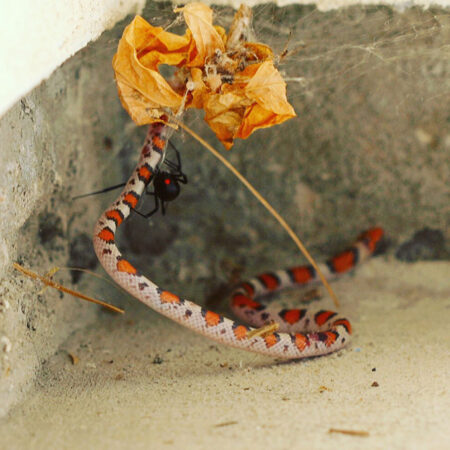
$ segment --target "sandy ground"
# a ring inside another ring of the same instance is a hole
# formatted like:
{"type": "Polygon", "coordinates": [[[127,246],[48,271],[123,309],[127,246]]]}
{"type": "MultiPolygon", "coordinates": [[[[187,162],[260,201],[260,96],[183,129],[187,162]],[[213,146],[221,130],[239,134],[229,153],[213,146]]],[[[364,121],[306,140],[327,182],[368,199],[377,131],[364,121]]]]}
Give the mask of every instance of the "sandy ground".
{"type": "Polygon", "coordinates": [[[338,281],[334,286],[355,329],[354,339],[348,348],[330,356],[285,363],[217,345],[180,327],[144,307],[121,317],[105,313],[95,325],[74,334],[44,366],[34,389],[23,404],[16,407],[0,424],[1,449],[106,448],[229,448],[314,449],[337,448],[441,449],[450,448],[450,397],[448,377],[450,367],[448,322],[450,317],[450,264],[446,262],[403,264],[383,256],[369,262],[354,274],[338,281]],[[329,433],[330,428],[368,432],[368,436],[352,436],[329,433]],[[73,365],[68,352],[80,359],[73,365]]]}

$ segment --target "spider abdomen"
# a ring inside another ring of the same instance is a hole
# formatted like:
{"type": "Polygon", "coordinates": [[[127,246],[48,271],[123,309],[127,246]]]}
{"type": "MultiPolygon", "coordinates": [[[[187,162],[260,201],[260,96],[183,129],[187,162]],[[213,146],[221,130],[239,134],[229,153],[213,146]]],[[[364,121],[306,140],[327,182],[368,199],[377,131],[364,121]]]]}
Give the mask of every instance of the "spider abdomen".
{"type": "Polygon", "coordinates": [[[154,181],[154,185],[155,193],[161,200],[166,201],[171,201],[178,197],[180,190],[180,186],[178,181],[174,175],[168,172],[159,172],[156,176],[154,181]]]}

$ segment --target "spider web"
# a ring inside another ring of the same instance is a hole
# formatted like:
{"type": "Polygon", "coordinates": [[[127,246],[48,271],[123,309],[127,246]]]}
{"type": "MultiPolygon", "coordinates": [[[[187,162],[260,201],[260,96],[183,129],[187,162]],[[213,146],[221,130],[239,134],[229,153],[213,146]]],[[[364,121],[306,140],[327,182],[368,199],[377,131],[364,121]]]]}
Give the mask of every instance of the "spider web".
{"type": "MultiPolygon", "coordinates": [[[[448,158],[450,143],[449,117],[450,81],[450,16],[448,10],[412,8],[399,11],[387,6],[356,6],[324,12],[312,6],[293,5],[281,8],[269,3],[253,8],[256,41],[270,45],[281,58],[279,68],[288,83],[287,94],[299,117],[279,126],[255,132],[247,141],[238,141],[227,157],[295,228],[313,253],[328,255],[353,239],[363,229],[380,223],[394,236],[407,236],[426,225],[444,229],[450,218],[447,181],[450,177],[448,158]]],[[[156,239],[134,250],[142,253],[142,264],[148,264],[148,253],[159,254],[158,267],[169,274],[177,273],[181,289],[188,282],[202,278],[216,285],[217,278],[241,265],[249,274],[270,268],[298,263],[298,255],[282,230],[215,161],[188,138],[178,133],[173,140],[182,151],[183,167],[190,181],[177,201],[170,205],[167,218],[151,223],[156,239]],[[205,234],[196,243],[195,253],[186,243],[188,236],[197,236],[200,228],[205,234]],[[165,241],[172,248],[169,256],[164,255],[165,241]],[[214,255],[210,254],[212,244],[216,250],[214,255]]],[[[124,27],[132,20],[127,18],[98,43],[86,50],[85,63],[103,56],[108,70],[105,80],[112,85],[107,95],[112,96],[114,83],[110,62],[124,27]]],[[[174,33],[184,33],[184,24],[173,12],[171,3],[149,3],[142,13],[145,19],[174,33]]],[[[109,180],[114,184],[126,178],[132,171],[141,138],[131,138],[121,151],[123,173],[109,180]]],[[[221,145],[201,119],[202,113],[190,109],[184,116],[184,121],[217,148],[221,145]]],[[[214,7],[214,23],[228,29],[235,12],[231,7],[214,7]]],[[[133,235],[145,235],[149,224],[133,220],[133,235]]],[[[123,111],[123,121],[133,127],[123,111]]],[[[99,109],[103,103],[100,99],[94,107],[99,109]]],[[[189,295],[203,297],[204,291],[189,295]]]]}

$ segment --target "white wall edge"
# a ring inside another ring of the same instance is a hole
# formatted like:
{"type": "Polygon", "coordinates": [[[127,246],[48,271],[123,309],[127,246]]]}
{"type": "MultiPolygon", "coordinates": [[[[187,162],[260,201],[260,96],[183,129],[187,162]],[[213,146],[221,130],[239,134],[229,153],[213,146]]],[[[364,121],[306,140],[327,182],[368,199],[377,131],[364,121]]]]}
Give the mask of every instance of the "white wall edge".
{"type": "Polygon", "coordinates": [[[3,19],[0,29],[0,60],[2,69],[0,73],[0,116],[22,97],[46,78],[67,59],[127,15],[131,13],[139,13],[145,4],[145,0],[103,0],[99,1],[85,0],[38,0],[23,0],[19,1],[4,0],[0,1],[0,15],[3,19]]]}
{"type": "MultiPolygon", "coordinates": [[[[0,31],[0,60],[2,69],[0,73],[0,116],[4,113],[16,102],[46,78],[69,57],[95,39],[104,31],[112,27],[129,13],[140,13],[147,0],[102,0],[97,2],[90,0],[60,0],[56,2],[52,0],[18,0],[14,2],[10,0],[2,0],[0,4],[0,16],[4,18],[0,31]]],[[[285,6],[291,4],[316,4],[319,10],[323,11],[356,4],[383,4],[392,6],[399,10],[415,6],[429,7],[433,5],[440,6],[450,6],[450,0],[316,0],[278,0],[274,2],[279,6],[285,6]]],[[[237,8],[243,1],[238,0],[216,0],[203,3],[229,5],[237,8]]],[[[269,2],[257,0],[248,0],[244,2],[250,6],[269,2]]]]}

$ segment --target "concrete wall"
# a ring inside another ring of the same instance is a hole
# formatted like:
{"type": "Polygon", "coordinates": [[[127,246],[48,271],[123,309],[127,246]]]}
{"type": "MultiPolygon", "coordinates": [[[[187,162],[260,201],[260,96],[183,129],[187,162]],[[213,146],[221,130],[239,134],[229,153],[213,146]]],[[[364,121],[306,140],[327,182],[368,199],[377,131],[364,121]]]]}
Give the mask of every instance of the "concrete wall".
{"type": "MultiPolygon", "coordinates": [[[[140,13],[146,0],[103,0],[99,3],[88,0],[60,0],[56,2],[49,0],[22,0],[13,2],[2,1],[0,5],[0,15],[5,18],[0,29],[0,59],[3,63],[0,75],[0,115],[7,111],[12,105],[49,75],[63,62],[106,30],[111,28],[127,14],[140,13]]],[[[373,0],[320,0],[313,2],[306,0],[278,0],[277,6],[285,6],[291,4],[304,4],[315,3],[320,11],[356,4],[373,4],[373,0]]],[[[389,4],[398,8],[411,7],[417,4],[426,7],[432,5],[448,5],[450,0],[385,0],[379,4],[389,4]]],[[[229,5],[239,8],[240,0],[213,1],[203,3],[229,5]]],[[[250,6],[265,3],[259,0],[252,0],[244,2],[250,6]]]]}
{"type": "MultiPolygon", "coordinates": [[[[109,45],[111,38],[115,43],[125,22],[113,32],[108,32],[99,39],[95,48],[86,48],[64,64],[49,78],[13,106],[0,120],[0,165],[2,172],[0,185],[0,416],[30,386],[37,371],[41,370],[46,359],[72,331],[94,319],[98,308],[50,289],[40,292],[43,286],[14,271],[11,264],[16,261],[42,274],[56,266],[95,267],[96,259],[90,244],[90,235],[95,218],[101,210],[101,198],[93,198],[88,202],[72,202],[72,196],[90,189],[94,185],[107,185],[115,174],[105,175],[114,165],[115,155],[108,140],[113,140],[115,150],[125,140],[130,123],[118,100],[111,70],[111,61],[115,45],[109,45]]],[[[91,295],[104,298],[108,296],[103,289],[94,291],[82,276],[75,288],[91,295]]],[[[56,280],[71,287],[72,277],[69,271],[61,271],[56,280]]]]}
{"type": "MultiPolygon", "coordinates": [[[[299,117],[275,129],[259,131],[247,141],[238,143],[227,156],[287,219],[317,257],[335,250],[364,228],[376,223],[384,226],[394,242],[427,225],[445,230],[449,217],[449,164],[450,140],[448,102],[450,63],[445,48],[450,38],[449,14],[439,9],[408,9],[401,13],[388,7],[357,7],[321,13],[312,6],[290,6],[283,10],[268,4],[256,10],[255,28],[259,38],[281,52],[292,30],[291,43],[305,42],[305,48],[280,66],[290,81],[288,93],[299,117]]],[[[37,370],[45,370],[45,361],[72,331],[95,319],[98,309],[49,289],[40,293],[41,286],[13,271],[11,264],[15,261],[42,273],[56,265],[95,266],[88,240],[95,220],[115,194],[71,201],[73,195],[124,181],[132,170],[145,130],[137,129],[119,104],[110,63],[118,39],[130,15],[66,62],[40,85],[10,108],[0,121],[0,166],[2,170],[0,189],[0,416],[30,385],[37,370]]],[[[124,251],[159,283],[201,303],[205,298],[220,300],[234,271],[246,274],[298,262],[298,253],[280,228],[232,176],[189,138],[180,134],[174,138],[190,181],[164,218],[156,215],[149,223],[136,216],[127,224],[120,238],[124,251]]],[[[77,289],[133,309],[133,301],[84,275],[72,285],[77,289]]],[[[172,18],[168,5],[149,3],[142,14],[165,25],[172,18]]],[[[188,113],[185,121],[216,146],[217,142],[193,112],[188,113]]],[[[230,8],[219,8],[218,15],[221,25],[228,25],[233,14],[230,8]]],[[[121,2],[126,5],[118,15],[113,2],[108,26],[135,3],[121,2]]],[[[72,283],[70,273],[64,272],[58,279],[69,287],[72,283]]],[[[33,81],[21,84],[26,91],[33,81]]],[[[49,64],[39,78],[49,71],[49,64]]]]}

